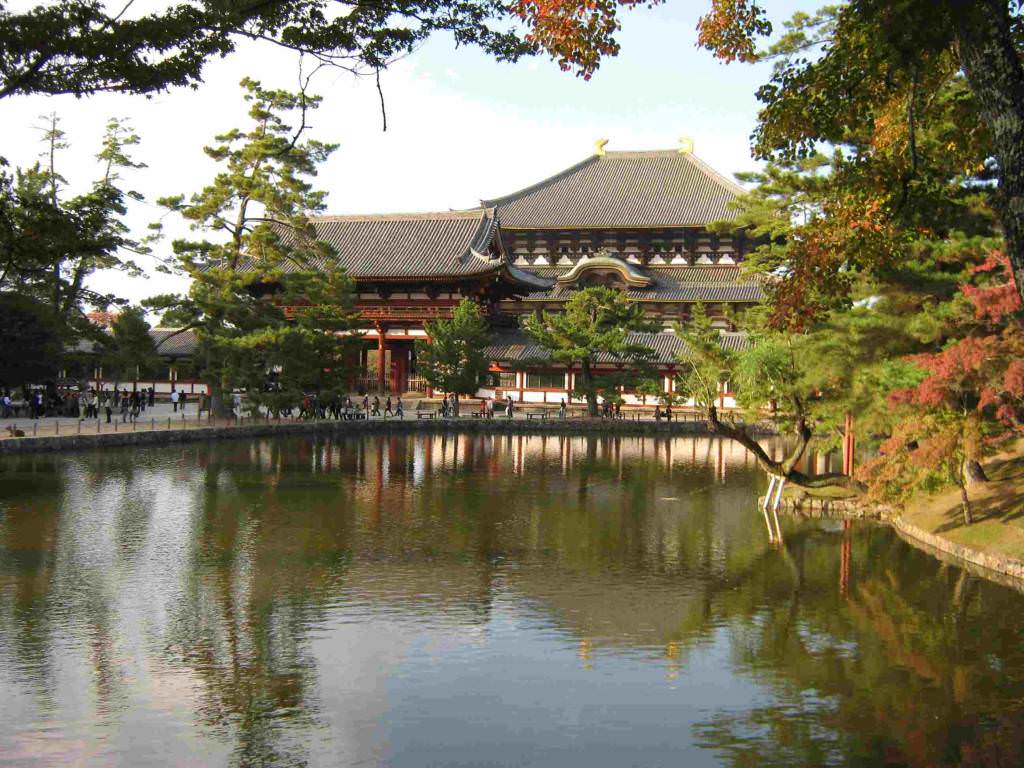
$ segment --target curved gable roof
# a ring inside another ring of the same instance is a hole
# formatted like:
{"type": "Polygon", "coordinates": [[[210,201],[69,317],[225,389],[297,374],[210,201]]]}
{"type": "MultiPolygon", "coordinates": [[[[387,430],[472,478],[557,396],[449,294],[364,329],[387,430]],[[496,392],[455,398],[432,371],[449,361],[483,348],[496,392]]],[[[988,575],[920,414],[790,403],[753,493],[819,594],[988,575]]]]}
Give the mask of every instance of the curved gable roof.
{"type": "Polygon", "coordinates": [[[727,204],[745,191],[690,153],[682,153],[677,150],[611,151],[603,155],[595,155],[545,180],[507,196],[482,202],[483,206],[494,208],[502,227],[513,229],[540,229],[704,226],[713,221],[735,218],[735,213],[727,204]]]}

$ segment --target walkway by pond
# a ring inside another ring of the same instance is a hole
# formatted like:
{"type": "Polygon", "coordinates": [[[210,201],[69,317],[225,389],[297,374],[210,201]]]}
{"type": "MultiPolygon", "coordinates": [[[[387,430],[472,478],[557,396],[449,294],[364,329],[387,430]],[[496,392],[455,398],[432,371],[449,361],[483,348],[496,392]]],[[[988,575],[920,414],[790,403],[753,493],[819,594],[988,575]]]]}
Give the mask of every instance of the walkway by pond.
{"type": "Polygon", "coordinates": [[[247,440],[64,454],[28,454],[0,460],[0,756],[16,764],[389,765],[686,766],[749,765],[1020,765],[1024,756],[1024,597],[913,550],[888,528],[784,519],[784,547],[769,546],[755,500],[766,484],[743,449],[714,439],[440,434],[247,440]]]}

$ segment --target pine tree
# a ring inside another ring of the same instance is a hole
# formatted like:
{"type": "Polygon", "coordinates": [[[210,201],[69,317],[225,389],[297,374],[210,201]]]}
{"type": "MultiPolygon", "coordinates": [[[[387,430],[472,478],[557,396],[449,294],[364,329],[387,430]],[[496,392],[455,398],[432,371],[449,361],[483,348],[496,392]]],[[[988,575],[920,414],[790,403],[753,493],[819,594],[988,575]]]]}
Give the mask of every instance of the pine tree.
{"type": "Polygon", "coordinates": [[[487,320],[478,304],[465,297],[456,307],[450,320],[429,321],[424,325],[430,342],[416,341],[417,366],[420,373],[436,390],[455,395],[455,412],[458,413],[458,395],[472,396],[478,389],[481,375],[487,371],[489,362],[484,352],[492,337],[487,320]]]}
{"type": "Polygon", "coordinates": [[[546,350],[551,360],[579,368],[574,395],[586,400],[590,417],[598,414],[598,396],[604,388],[609,392],[626,383],[647,378],[645,368],[655,354],[651,348],[630,339],[633,332],[653,332],[658,329],[657,324],[647,319],[641,307],[616,290],[601,286],[585,288],[575,293],[566,303],[563,310],[555,313],[545,312],[538,317],[526,317],[523,322],[523,330],[546,350]],[[594,367],[601,356],[628,363],[631,370],[625,373],[626,379],[617,377],[613,383],[603,382],[595,375],[594,367]]]}
{"type": "Polygon", "coordinates": [[[352,332],[356,316],[352,309],[350,280],[333,266],[331,246],[317,238],[309,217],[323,209],[324,192],[314,190],[308,179],[335,148],[314,140],[300,141],[306,123],[296,129],[284,119],[291,113],[305,114],[319,105],[319,97],[264,89],[257,81],[242,80],[251,122],[248,130],[233,129],[216,137],[216,145],[204,149],[222,168],[210,184],[187,200],[181,195],[159,201],[191,223],[192,229],[212,235],[213,239],[174,241],[173,246],[180,268],[193,280],[188,297],[161,296],[150,299],[148,305],[165,311],[174,307],[176,319],[192,318],[181,330],[196,329],[198,369],[209,385],[213,413],[226,414],[225,392],[244,387],[251,400],[275,410],[309,392],[337,395],[351,376],[351,354],[358,341],[352,332]]]}

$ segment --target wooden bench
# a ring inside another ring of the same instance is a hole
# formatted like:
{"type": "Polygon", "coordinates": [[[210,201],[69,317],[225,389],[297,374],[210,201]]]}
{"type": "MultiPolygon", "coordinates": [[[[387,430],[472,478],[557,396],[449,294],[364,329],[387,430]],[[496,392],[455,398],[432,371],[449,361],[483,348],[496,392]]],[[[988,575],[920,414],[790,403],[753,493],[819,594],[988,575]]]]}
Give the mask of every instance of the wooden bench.
{"type": "Polygon", "coordinates": [[[423,409],[419,403],[415,411],[416,418],[426,418],[433,419],[437,417],[437,412],[433,409],[423,409]]]}
{"type": "Polygon", "coordinates": [[[539,418],[543,420],[549,419],[550,413],[547,409],[533,409],[524,411],[529,421],[535,418],[539,418]]]}

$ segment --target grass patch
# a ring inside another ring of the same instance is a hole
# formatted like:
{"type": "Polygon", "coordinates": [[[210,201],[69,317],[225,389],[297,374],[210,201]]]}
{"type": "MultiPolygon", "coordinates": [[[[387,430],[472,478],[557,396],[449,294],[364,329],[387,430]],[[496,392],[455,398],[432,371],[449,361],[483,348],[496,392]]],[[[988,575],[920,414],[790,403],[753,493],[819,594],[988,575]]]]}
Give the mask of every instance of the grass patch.
{"type": "Polygon", "coordinates": [[[1001,555],[1024,561],[1024,441],[1018,441],[1013,449],[992,458],[984,465],[990,481],[969,489],[975,523],[969,526],[964,525],[960,502],[959,489],[953,488],[936,494],[915,496],[905,506],[903,517],[906,521],[959,544],[989,553],[1001,555]]]}

